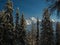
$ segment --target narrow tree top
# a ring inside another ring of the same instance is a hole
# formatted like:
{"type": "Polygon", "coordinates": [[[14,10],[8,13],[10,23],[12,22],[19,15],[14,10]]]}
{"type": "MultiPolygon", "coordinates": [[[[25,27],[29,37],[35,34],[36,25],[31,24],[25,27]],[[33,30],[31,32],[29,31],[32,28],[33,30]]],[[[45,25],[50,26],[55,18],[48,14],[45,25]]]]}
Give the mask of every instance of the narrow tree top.
{"type": "Polygon", "coordinates": [[[49,18],[50,16],[49,10],[47,9],[45,9],[43,16],[43,18],[49,18]]]}
{"type": "Polygon", "coordinates": [[[37,23],[39,26],[39,19],[37,17],[37,23]]]}
{"type": "Polygon", "coordinates": [[[19,15],[19,8],[17,8],[16,11],[17,15],[19,15]]]}

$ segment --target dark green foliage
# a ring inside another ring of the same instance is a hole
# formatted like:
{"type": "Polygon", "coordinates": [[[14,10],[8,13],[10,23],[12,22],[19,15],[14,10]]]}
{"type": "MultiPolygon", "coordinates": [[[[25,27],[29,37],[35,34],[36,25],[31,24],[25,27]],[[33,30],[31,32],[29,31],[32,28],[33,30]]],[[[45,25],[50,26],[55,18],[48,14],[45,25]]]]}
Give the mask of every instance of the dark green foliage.
{"type": "Polygon", "coordinates": [[[4,14],[4,11],[0,12],[0,45],[3,45],[3,41],[4,29],[4,22],[3,18],[4,14]]]}
{"type": "Polygon", "coordinates": [[[36,45],[39,45],[39,19],[37,17],[37,30],[36,41],[36,45]]]}
{"type": "Polygon", "coordinates": [[[19,38],[20,38],[21,45],[25,45],[26,37],[26,29],[25,31],[26,26],[26,22],[24,18],[24,15],[22,14],[20,22],[20,34],[19,38]]]}
{"type": "Polygon", "coordinates": [[[25,27],[26,23],[23,15],[23,13],[20,20],[20,25],[19,22],[19,14],[18,10],[20,9],[17,9],[16,16],[16,23],[15,24],[17,25],[14,25],[13,20],[13,14],[12,16],[13,10],[13,5],[11,1],[9,0],[8,0],[5,6],[4,12],[1,12],[0,15],[0,45],[25,45],[26,40],[25,42],[26,37],[25,39],[26,35],[26,30],[25,29],[26,25],[25,27]],[[14,29],[14,27],[15,27],[15,28],[14,29]]]}
{"type": "Polygon", "coordinates": [[[15,22],[15,26],[14,37],[14,45],[20,45],[20,40],[19,42],[20,38],[19,40],[20,33],[19,35],[20,31],[20,27],[19,22],[19,17],[20,13],[19,15],[19,9],[17,7],[16,13],[16,17],[14,18],[16,18],[15,22]]]}
{"type": "Polygon", "coordinates": [[[53,45],[54,41],[53,43],[53,32],[52,23],[50,19],[50,16],[47,8],[44,13],[42,22],[40,23],[42,24],[41,27],[42,25],[41,31],[41,35],[40,42],[41,40],[40,45],[53,45]]]}
{"type": "Polygon", "coordinates": [[[19,17],[20,13],[19,15],[19,9],[17,7],[16,14],[16,19],[15,24],[16,22],[16,28],[15,26],[16,30],[18,30],[19,24],[19,17]]]}
{"type": "Polygon", "coordinates": [[[4,43],[2,44],[7,45],[13,45],[13,22],[12,9],[12,2],[8,1],[6,4],[4,17],[4,37],[3,35],[4,43]],[[11,9],[10,10],[10,8],[11,8],[11,9]]]}

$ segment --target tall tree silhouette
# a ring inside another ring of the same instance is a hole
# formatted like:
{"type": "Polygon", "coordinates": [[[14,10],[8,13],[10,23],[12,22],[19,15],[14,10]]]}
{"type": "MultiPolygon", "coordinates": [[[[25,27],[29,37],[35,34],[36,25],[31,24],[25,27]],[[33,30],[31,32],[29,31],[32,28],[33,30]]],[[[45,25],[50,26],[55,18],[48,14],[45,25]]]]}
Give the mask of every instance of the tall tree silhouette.
{"type": "Polygon", "coordinates": [[[52,22],[51,22],[49,13],[48,9],[46,9],[43,15],[43,18],[41,23],[42,25],[40,26],[42,26],[41,31],[41,35],[40,42],[41,40],[40,44],[43,45],[53,45],[53,31],[52,22]]]}
{"type": "Polygon", "coordinates": [[[4,45],[13,45],[13,18],[12,14],[13,10],[13,5],[11,1],[9,0],[8,0],[5,6],[5,14],[4,19],[5,17],[4,23],[5,27],[4,28],[4,35],[5,33],[4,38],[4,45]]]}
{"type": "Polygon", "coordinates": [[[26,22],[24,18],[24,15],[22,14],[20,22],[20,38],[19,36],[21,44],[21,45],[25,45],[26,39],[26,28],[25,30],[26,26],[26,22]]]}
{"type": "Polygon", "coordinates": [[[37,32],[36,41],[36,45],[39,45],[39,19],[37,17],[37,32]]]}
{"type": "Polygon", "coordinates": [[[1,11],[0,14],[0,45],[3,45],[3,41],[4,31],[4,18],[3,20],[4,15],[4,11],[1,11]]]}
{"type": "Polygon", "coordinates": [[[16,11],[16,15],[15,19],[16,17],[15,24],[15,29],[14,33],[15,33],[14,37],[14,41],[15,41],[14,45],[20,45],[19,36],[20,36],[19,32],[20,34],[20,30],[19,19],[19,14],[20,16],[19,12],[19,8],[17,8],[16,11]]]}
{"type": "Polygon", "coordinates": [[[34,43],[33,37],[34,39],[34,25],[32,20],[32,24],[31,35],[31,45],[34,45],[33,41],[34,43]]]}
{"type": "Polygon", "coordinates": [[[19,12],[19,8],[17,8],[16,13],[16,23],[15,21],[16,25],[15,29],[16,27],[16,30],[18,30],[19,24],[19,14],[20,16],[19,12]]]}
{"type": "Polygon", "coordinates": [[[60,45],[60,22],[57,22],[56,27],[56,45],[60,45]]]}

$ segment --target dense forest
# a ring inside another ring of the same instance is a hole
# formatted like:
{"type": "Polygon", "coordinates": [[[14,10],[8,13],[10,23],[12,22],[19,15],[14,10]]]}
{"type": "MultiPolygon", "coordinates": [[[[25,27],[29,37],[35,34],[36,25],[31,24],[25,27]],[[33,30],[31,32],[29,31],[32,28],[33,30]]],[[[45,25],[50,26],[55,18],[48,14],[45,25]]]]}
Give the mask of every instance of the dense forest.
{"type": "Polygon", "coordinates": [[[50,0],[46,0],[46,2],[50,2],[50,1],[55,3],[51,5],[47,8],[45,8],[44,12],[43,10],[42,21],[40,22],[38,17],[37,16],[37,21],[35,25],[32,20],[31,30],[29,32],[29,27],[27,31],[26,27],[27,29],[26,20],[24,16],[24,13],[21,14],[23,15],[20,15],[19,8],[17,8],[15,14],[15,18],[13,18],[13,10],[14,12],[13,6],[13,2],[9,0],[8,0],[5,5],[4,10],[3,8],[1,12],[0,10],[0,45],[60,45],[60,22],[59,21],[57,22],[56,23],[55,29],[56,27],[55,31],[56,30],[54,34],[53,22],[50,17],[55,10],[58,10],[56,11],[57,13],[57,17],[59,17],[60,13],[60,0],[52,0],[54,1],[50,0]]]}

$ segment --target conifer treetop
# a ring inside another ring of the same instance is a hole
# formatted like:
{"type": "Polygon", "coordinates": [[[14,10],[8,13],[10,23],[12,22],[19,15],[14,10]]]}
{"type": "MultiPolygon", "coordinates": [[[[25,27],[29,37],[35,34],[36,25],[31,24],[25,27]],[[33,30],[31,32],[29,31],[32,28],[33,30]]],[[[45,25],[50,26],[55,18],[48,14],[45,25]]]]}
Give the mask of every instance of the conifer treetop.
{"type": "Polygon", "coordinates": [[[24,13],[22,11],[22,17],[24,20],[24,13]]]}
{"type": "Polygon", "coordinates": [[[25,27],[26,25],[26,23],[23,12],[22,14],[21,19],[20,21],[22,25],[23,24],[25,27]]]}
{"type": "Polygon", "coordinates": [[[8,9],[12,12],[13,10],[13,4],[11,0],[7,0],[5,7],[5,10],[8,9]]]}
{"type": "Polygon", "coordinates": [[[17,7],[16,12],[19,16],[19,8],[18,9],[17,7]]]}
{"type": "Polygon", "coordinates": [[[37,16],[37,24],[39,24],[39,20],[37,16]]]}
{"type": "Polygon", "coordinates": [[[48,9],[45,9],[43,14],[43,18],[46,19],[50,19],[50,13],[48,9]]]}

